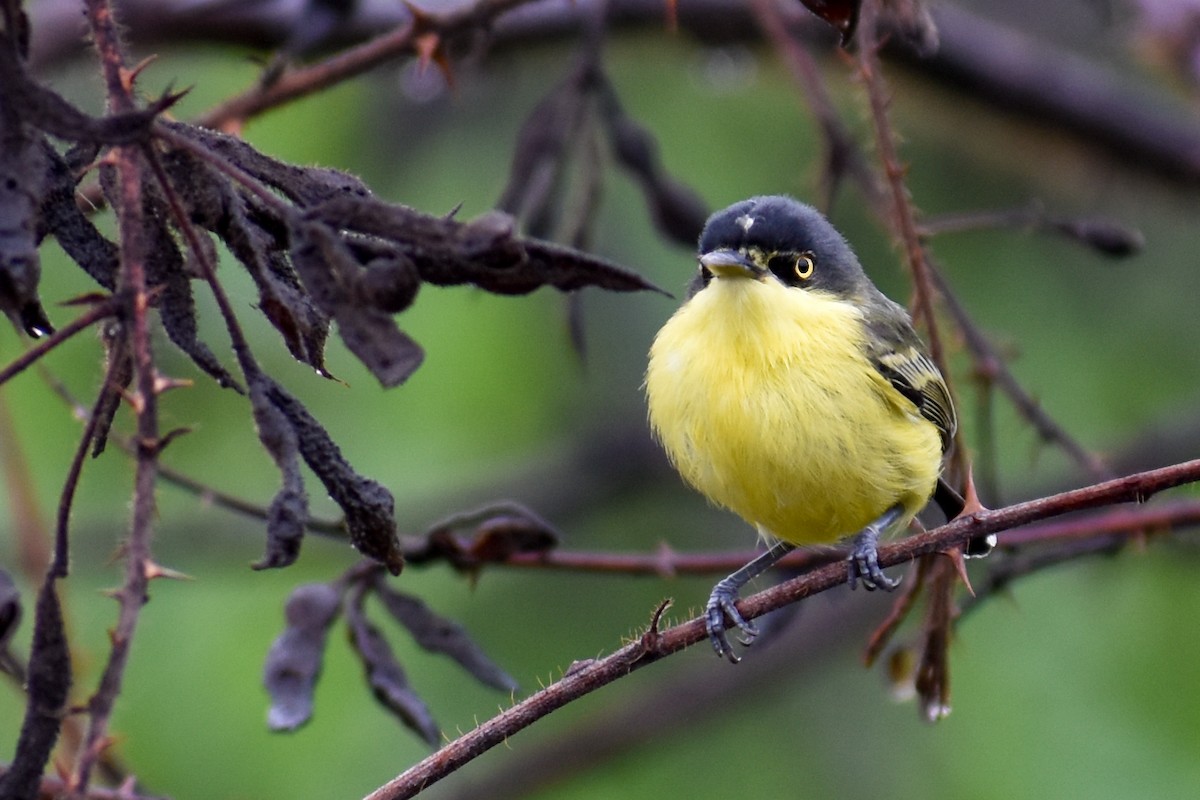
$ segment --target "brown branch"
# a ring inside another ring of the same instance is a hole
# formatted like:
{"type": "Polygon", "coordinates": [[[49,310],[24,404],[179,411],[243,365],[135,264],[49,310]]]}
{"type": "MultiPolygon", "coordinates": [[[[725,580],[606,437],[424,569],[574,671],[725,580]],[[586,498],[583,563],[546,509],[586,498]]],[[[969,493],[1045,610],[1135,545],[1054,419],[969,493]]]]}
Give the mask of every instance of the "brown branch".
{"type": "MultiPolygon", "coordinates": [[[[86,793],[82,796],[82,800],[165,800],[161,796],[144,794],[133,791],[129,786],[124,785],[114,788],[107,788],[97,787],[89,788],[86,793]]],[[[45,776],[41,779],[37,797],[41,800],[55,800],[67,796],[70,788],[68,782],[56,777],[45,776]]],[[[5,774],[6,768],[0,764],[0,776],[5,774]]]]}
{"type": "Polygon", "coordinates": [[[847,176],[852,177],[862,190],[870,205],[882,216],[888,200],[877,177],[868,164],[863,152],[838,113],[815,58],[800,41],[794,15],[786,12],[780,4],[771,0],[751,0],[750,5],[763,35],[775,48],[802,92],[810,112],[819,124],[826,147],[822,177],[822,202],[827,215],[832,209],[840,181],[847,176]]]}
{"type": "MultiPolygon", "coordinates": [[[[119,605],[118,622],[110,634],[111,648],[97,687],[88,704],[90,724],[70,781],[72,797],[85,797],[92,770],[108,744],[108,731],[112,710],[119,694],[141,608],[146,601],[152,566],[150,546],[155,509],[155,483],[160,446],[157,410],[158,381],[151,348],[150,305],[145,262],[149,252],[143,225],[143,186],[145,163],[140,146],[126,146],[113,149],[119,199],[117,221],[121,236],[118,292],[130,300],[125,324],[129,326],[137,393],[135,399],[138,450],[130,533],[125,545],[126,568],[124,585],[114,593],[119,605]]],[[[133,110],[132,83],[135,73],[127,69],[112,8],[106,0],[88,0],[85,8],[105,79],[107,102],[111,111],[124,112],[133,110]]]]}
{"type": "Polygon", "coordinates": [[[933,302],[935,294],[924,247],[916,220],[916,214],[906,182],[907,166],[900,159],[897,147],[897,136],[892,127],[889,114],[890,94],[882,73],[878,50],[881,46],[880,33],[877,27],[876,2],[868,0],[862,4],[858,35],[858,62],[859,74],[865,86],[870,108],[875,142],[891,197],[891,216],[894,229],[902,245],[913,282],[912,315],[924,325],[932,359],[945,375],[949,374],[938,331],[933,302]]]}
{"type": "MultiPolygon", "coordinates": [[[[586,662],[557,681],[452,742],[370,794],[367,800],[399,800],[413,796],[558,708],[684,648],[708,639],[703,617],[660,631],[657,626],[665,608],[660,606],[648,631],[635,641],[605,658],[586,662]]],[[[1194,460],[995,510],[984,510],[880,549],[880,565],[886,567],[963,545],[969,538],[1007,530],[1030,522],[1088,508],[1130,501],[1140,502],[1165,489],[1200,480],[1200,460],[1194,460]]],[[[846,582],[846,564],[839,563],[826,566],[739,601],[738,610],[748,620],[846,582]]]]}
{"type": "Polygon", "coordinates": [[[1089,451],[1048,414],[1041,407],[1037,401],[1017,380],[1002,357],[976,324],[950,287],[937,265],[930,263],[930,275],[940,294],[943,306],[954,320],[972,357],[975,369],[980,379],[999,387],[1020,413],[1034,428],[1042,439],[1061,448],[1094,479],[1112,477],[1112,472],[1100,458],[1089,451]]]}
{"type": "Polygon", "coordinates": [[[101,320],[114,315],[117,311],[118,303],[110,298],[95,304],[84,313],[50,335],[40,339],[36,345],[30,348],[0,371],[0,386],[36,362],[62,343],[101,320]]]}
{"type": "Polygon", "coordinates": [[[446,40],[464,32],[483,28],[499,15],[530,0],[479,0],[476,4],[464,6],[448,12],[434,15],[421,12],[406,24],[317,64],[288,71],[268,86],[257,86],[215,107],[195,121],[201,125],[218,128],[234,123],[240,123],[265,111],[361,74],[394,58],[414,52],[422,37],[430,37],[440,49],[446,40]]]}
{"type": "Polygon", "coordinates": [[[1200,525],[1200,500],[1181,500],[1148,507],[1113,508],[1100,515],[1094,515],[1028,526],[1019,530],[1006,531],[1000,538],[1000,545],[1006,548],[1015,548],[1035,543],[1091,537],[1120,533],[1138,533],[1170,530],[1185,526],[1200,525]]]}

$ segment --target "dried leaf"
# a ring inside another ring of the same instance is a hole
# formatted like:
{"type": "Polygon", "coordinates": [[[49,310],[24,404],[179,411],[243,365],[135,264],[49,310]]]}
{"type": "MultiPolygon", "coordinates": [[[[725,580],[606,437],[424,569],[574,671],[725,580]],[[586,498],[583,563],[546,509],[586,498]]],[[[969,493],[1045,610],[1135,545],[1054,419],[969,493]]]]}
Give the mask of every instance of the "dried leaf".
{"type": "MultiPolygon", "coordinates": [[[[0,568],[0,654],[5,651],[19,625],[22,614],[22,610],[19,593],[13,581],[6,571],[0,568]]],[[[0,659],[0,664],[4,663],[0,659]]]]}
{"type": "Polygon", "coordinates": [[[618,162],[638,179],[656,228],[668,239],[688,248],[694,247],[709,213],[708,207],[695,191],[670,176],[662,165],[656,140],[650,131],[627,115],[611,85],[605,83],[604,110],[612,145],[618,162]]]}
{"type": "MultiPolygon", "coordinates": [[[[6,98],[0,97],[0,310],[19,328],[34,338],[54,331],[37,296],[41,269],[36,239],[36,212],[40,202],[46,168],[41,147],[29,138],[20,119],[5,104],[6,98]]],[[[0,51],[6,50],[5,43],[0,43],[0,51]]]]}
{"type": "Polygon", "coordinates": [[[1105,255],[1116,258],[1129,257],[1141,251],[1145,243],[1144,237],[1141,232],[1111,220],[1099,218],[1077,218],[1050,221],[1051,228],[1064,235],[1088,246],[1105,255]]]}
{"type": "MultiPolygon", "coordinates": [[[[164,330],[172,342],[190,358],[194,364],[224,387],[232,388],[240,393],[245,392],[198,336],[198,325],[190,281],[184,267],[185,261],[168,223],[171,215],[157,187],[148,185],[142,193],[143,210],[142,219],[147,252],[145,261],[147,284],[155,289],[155,300],[164,330]]],[[[110,164],[100,168],[101,185],[110,204],[119,209],[120,193],[116,187],[117,172],[110,164]]]]}
{"type": "Polygon", "coordinates": [[[292,355],[324,376],[324,344],[328,333],[329,317],[318,309],[301,285],[291,265],[285,257],[286,239],[281,235],[274,235],[254,220],[270,221],[271,215],[252,201],[235,191],[225,179],[189,153],[173,152],[164,156],[164,163],[194,222],[216,234],[243,265],[254,281],[259,293],[259,308],[280,334],[292,355]]]}
{"type": "Polygon", "coordinates": [[[105,350],[107,385],[104,389],[95,409],[96,431],[93,438],[92,456],[97,457],[104,451],[115,415],[120,406],[123,391],[129,387],[134,375],[134,365],[126,327],[120,320],[112,319],[101,324],[99,330],[100,338],[105,350]]]}
{"type": "Polygon", "coordinates": [[[958,614],[954,601],[954,594],[959,578],[954,564],[950,559],[932,555],[934,561],[930,569],[927,612],[922,634],[923,640],[919,659],[914,676],[914,684],[918,699],[920,715],[927,722],[938,722],[951,712],[949,656],[949,648],[953,633],[953,624],[958,614]]]}
{"type": "Polygon", "coordinates": [[[165,331],[172,342],[191,358],[194,363],[221,386],[243,391],[238,383],[211,351],[199,338],[198,325],[190,278],[185,268],[185,260],[167,223],[171,217],[165,203],[157,193],[148,188],[143,193],[145,208],[143,224],[150,252],[146,261],[148,283],[158,290],[159,315],[165,331]]]}
{"type": "Polygon", "coordinates": [[[410,688],[403,670],[395,658],[391,649],[376,627],[365,617],[360,603],[348,604],[346,613],[351,643],[361,659],[369,686],[378,701],[397,716],[404,725],[417,734],[432,747],[436,747],[440,741],[441,733],[427,706],[410,688]]]}
{"type": "Polygon", "coordinates": [[[391,314],[399,313],[411,305],[419,290],[420,282],[415,267],[409,259],[401,254],[395,253],[371,260],[359,277],[358,292],[363,302],[381,311],[391,314]]]}
{"type": "Polygon", "coordinates": [[[148,140],[152,123],[158,115],[176,103],[186,93],[167,93],[142,109],[127,113],[108,115],[98,118],[89,116],[55,93],[28,78],[10,40],[6,35],[0,45],[0,88],[4,92],[3,105],[19,112],[26,122],[58,138],[70,141],[84,141],[106,144],[129,144],[148,140]]]}
{"type": "Polygon", "coordinates": [[[394,512],[394,499],[388,490],[376,482],[361,476],[346,462],[339,449],[325,430],[298,400],[268,377],[263,377],[270,385],[266,391],[271,403],[282,412],[295,432],[301,456],[322,482],[332,499],[342,508],[351,543],[361,553],[383,564],[394,575],[399,574],[405,562],[398,542],[394,512]]]}
{"type": "Polygon", "coordinates": [[[90,276],[101,286],[110,291],[115,289],[119,258],[118,247],[103,236],[78,206],[75,198],[77,179],[69,163],[43,139],[42,150],[48,164],[48,184],[40,205],[38,240],[49,234],[54,236],[64,251],[90,276]]]}
{"type": "Polygon", "coordinates": [[[263,559],[252,566],[257,570],[290,566],[298,558],[308,517],[308,501],[299,464],[299,448],[297,436],[289,421],[268,399],[260,375],[251,377],[250,393],[254,418],[259,439],[280,470],[282,484],[268,508],[266,550],[263,559]]]}
{"type": "Polygon", "coordinates": [[[69,694],[72,673],[69,647],[64,628],[60,604],[53,579],[47,578],[38,595],[35,611],[33,637],[26,683],[27,702],[25,715],[13,758],[0,779],[0,798],[37,798],[41,776],[57,738],[69,694]]]}
{"type": "Polygon", "coordinates": [[[244,140],[209,129],[176,122],[162,121],[164,125],[177,134],[202,144],[213,152],[223,156],[253,177],[278,191],[302,208],[307,208],[343,197],[372,198],[372,192],[360,179],[343,171],[318,167],[304,168],[282,162],[260,153],[244,140]]]}
{"type": "Polygon", "coordinates": [[[536,235],[543,235],[551,230],[557,210],[554,203],[567,156],[569,143],[579,129],[586,108],[587,82],[582,79],[586,71],[582,68],[576,70],[536,104],[523,123],[517,137],[507,183],[497,203],[497,209],[524,221],[526,230],[536,235]]]}
{"type": "MultiPolygon", "coordinates": [[[[928,58],[936,54],[940,44],[940,34],[924,0],[887,0],[881,5],[890,32],[907,44],[919,58],[928,58]]],[[[843,45],[847,42],[843,36],[843,45]]]]}
{"type": "Polygon", "coordinates": [[[471,556],[480,561],[502,561],[518,553],[532,553],[545,552],[557,546],[559,538],[556,532],[539,518],[526,516],[500,515],[483,522],[476,530],[476,537],[470,549],[471,556]]]}
{"type": "Polygon", "coordinates": [[[846,46],[852,39],[858,20],[861,0],[800,0],[812,13],[835,28],[840,32],[842,47],[846,46]]]}
{"type": "Polygon", "coordinates": [[[482,509],[455,515],[432,526],[427,533],[424,548],[410,550],[408,557],[414,564],[436,559],[443,559],[460,569],[475,569],[485,563],[502,563],[517,554],[546,552],[557,546],[560,538],[556,530],[547,522],[530,510],[514,503],[504,503],[482,509]],[[453,531],[469,527],[473,528],[473,537],[464,543],[453,531]]]}
{"type": "Polygon", "coordinates": [[[419,646],[428,651],[447,655],[482,683],[502,691],[514,691],[519,687],[514,679],[493,662],[469,636],[464,628],[453,621],[435,613],[419,598],[392,590],[382,579],[376,583],[376,591],[388,612],[411,633],[419,646]]]}
{"type": "Polygon", "coordinates": [[[497,294],[524,294],[546,285],[565,291],[594,286],[614,291],[660,290],[634,273],[592,255],[536,239],[516,236],[512,219],[502,212],[490,212],[468,223],[423,214],[409,208],[368,199],[345,196],[311,211],[310,215],[337,229],[347,229],[389,241],[413,262],[422,280],[437,285],[471,284],[497,294]]]}
{"type": "Polygon", "coordinates": [[[290,594],[285,608],[286,628],[272,644],[264,665],[263,683],[271,698],[267,724],[271,731],[291,731],[309,721],[313,710],[313,693],[320,671],[329,628],[337,618],[341,603],[340,593],[329,584],[300,585],[290,594]]]}
{"type": "Polygon", "coordinates": [[[354,289],[359,283],[362,268],[347,245],[335,236],[328,226],[318,222],[296,221],[291,230],[291,259],[304,284],[321,309],[337,322],[339,334],[346,345],[387,389],[404,382],[421,364],[425,355],[419,345],[399,329],[389,314],[361,303],[354,289]]]}

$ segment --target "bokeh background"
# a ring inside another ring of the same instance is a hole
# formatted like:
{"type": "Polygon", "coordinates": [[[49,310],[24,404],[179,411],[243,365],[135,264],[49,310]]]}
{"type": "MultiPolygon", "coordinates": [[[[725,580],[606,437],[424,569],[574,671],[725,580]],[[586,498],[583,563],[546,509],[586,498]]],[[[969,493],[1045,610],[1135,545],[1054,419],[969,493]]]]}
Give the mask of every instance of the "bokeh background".
{"type": "MultiPolygon", "coordinates": [[[[954,713],[935,726],[921,722],[912,703],[894,702],[882,674],[860,664],[863,641],[890,606],[888,597],[839,590],[811,600],[735,668],[699,647],[646,669],[554,714],[426,792],[430,798],[853,797],[1187,797],[1200,790],[1200,650],[1196,539],[1182,532],[1105,559],[1085,560],[1027,578],[965,619],[952,651],[954,713]]],[[[642,553],[751,547],[753,532],[682,487],[649,440],[640,385],[648,345],[677,299],[583,292],[584,357],[571,348],[564,297],[550,290],[508,299],[465,288],[426,288],[398,322],[427,349],[427,362],[404,386],[387,392],[333,340],[327,382],[291,360],[270,326],[254,316],[252,283],[227,259],[220,275],[242,311],[259,359],[324,422],[356,469],[391,488],[404,532],[417,533],[445,515],[505,498],[530,505],[563,532],[563,549],[642,553]]],[[[898,62],[886,62],[913,200],[926,215],[1040,203],[1058,215],[1105,215],[1141,230],[1147,245],[1132,259],[1108,260],[1062,239],[1014,229],[940,236],[932,246],[963,303],[1006,354],[1017,377],[1083,444],[1122,465],[1159,466],[1198,449],[1200,196],[1193,180],[1151,172],[1081,137],[1004,110],[898,62]]],[[[167,485],[160,489],[155,556],[194,580],[153,584],[114,721],[117,751],[149,792],[184,798],[359,797],[423,757],[427,749],[374,703],[339,626],[331,637],[312,722],[294,734],[268,734],[260,669],[293,586],[332,579],[356,560],[346,545],[310,536],[299,563],[285,571],[251,572],[262,548],[262,526],[167,485]]],[[[458,66],[453,92],[412,63],[397,63],[252,121],[244,136],[282,160],[350,169],[388,200],[469,218],[490,209],[503,188],[521,119],[574,64],[576,36],[503,47],[481,61],[458,66]]],[[[603,58],[628,112],[656,135],[666,167],[716,208],[752,194],[781,192],[816,201],[822,149],[819,133],[778,57],[755,41],[711,43],[655,28],[613,31],[603,58]]],[[[715,578],[642,578],[494,568],[472,581],[438,566],[406,571],[396,584],[460,623],[528,692],[638,633],[661,598],[674,597],[673,620],[694,614],[715,578]]],[[[102,592],[122,581],[119,547],[127,522],[133,462],[114,448],[86,467],[74,516],[72,577],[64,584],[78,670],[76,697],[84,701],[103,662],[116,607],[102,592]]],[[[265,504],[278,476],[257,442],[243,398],[214,387],[160,339],[164,369],[196,384],[163,398],[163,425],[195,429],[169,447],[163,462],[212,486],[265,504]]],[[[1145,90],[1147,101],[1189,118],[1196,98],[1187,76],[1147,57],[1144,3],[977,4],[1050,46],[1091,59],[1145,90]]],[[[0,408],[8,490],[0,498],[0,559],[33,604],[30,580],[17,567],[12,501],[22,475],[48,525],[81,425],[35,371],[3,387],[0,408]]],[[[680,296],[694,265],[692,254],[657,237],[635,183],[613,168],[606,177],[593,249],[680,296]]],[[[150,95],[172,83],[193,87],[176,112],[184,120],[255,81],[261,69],[244,47],[162,42],[139,85],[150,95]]],[[[995,505],[1088,481],[999,399],[995,402],[995,505]]],[[[451,739],[512,703],[389,628],[409,677],[451,739]]],[[[832,212],[877,283],[898,300],[909,293],[899,253],[851,188],[832,212]]],[[[101,375],[97,341],[85,334],[47,358],[45,367],[88,403],[101,375]]],[[[842,117],[868,143],[863,90],[827,43],[817,50],[842,117]]],[[[95,112],[102,92],[87,53],[45,68],[50,83],[95,112]]],[[[43,298],[55,303],[94,288],[53,244],[45,246],[43,298]]],[[[981,419],[969,361],[957,355],[955,380],[968,442],[977,445],[981,419]]],[[[0,761],[10,758],[24,705],[18,686],[0,685],[0,761]]],[[[204,338],[229,361],[214,305],[199,290],[204,338]]],[[[0,361],[8,363],[24,346],[10,332],[0,336],[0,361]]],[[[314,510],[333,518],[336,508],[314,489],[314,510]]],[[[28,624],[15,647],[27,653],[28,624]]],[[[73,312],[50,309],[59,324],[73,312]]]]}

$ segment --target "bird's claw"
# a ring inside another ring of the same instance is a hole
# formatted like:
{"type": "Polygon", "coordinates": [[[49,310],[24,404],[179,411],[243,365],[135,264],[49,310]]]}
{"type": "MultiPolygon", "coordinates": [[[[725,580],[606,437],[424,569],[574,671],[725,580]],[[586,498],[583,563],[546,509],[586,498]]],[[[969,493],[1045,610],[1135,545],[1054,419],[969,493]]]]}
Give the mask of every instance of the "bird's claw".
{"type": "Polygon", "coordinates": [[[870,540],[856,541],[847,559],[848,565],[848,582],[852,590],[857,588],[859,580],[867,591],[879,589],[890,592],[900,585],[900,579],[894,580],[888,577],[878,563],[878,555],[875,540],[870,540]]]}
{"type": "Polygon", "coordinates": [[[750,646],[759,633],[758,628],[744,618],[735,606],[738,596],[737,587],[726,585],[723,580],[714,588],[707,605],[705,614],[706,628],[710,641],[717,655],[738,664],[740,657],[735,654],[727,636],[726,615],[743,634],[739,639],[740,643],[745,646],[750,646]]]}

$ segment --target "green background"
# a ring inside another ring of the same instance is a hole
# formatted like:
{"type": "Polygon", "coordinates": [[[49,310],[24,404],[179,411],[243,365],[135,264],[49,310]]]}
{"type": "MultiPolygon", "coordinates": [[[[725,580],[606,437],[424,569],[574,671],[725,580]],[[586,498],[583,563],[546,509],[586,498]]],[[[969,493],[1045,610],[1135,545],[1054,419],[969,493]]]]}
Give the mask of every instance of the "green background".
{"type": "MultiPolygon", "coordinates": [[[[1200,699],[1193,676],[1200,657],[1194,540],[1182,536],[1028,578],[966,619],[952,650],[954,713],[936,726],[922,723],[911,703],[893,703],[880,670],[864,671],[858,651],[889,606],[888,598],[840,589],[805,603],[793,623],[733,668],[701,647],[666,660],[558,711],[427,792],[437,798],[506,796],[497,776],[556,744],[597,759],[588,767],[529,765],[525,777],[550,779],[527,796],[547,798],[730,797],[1183,797],[1200,788],[1200,699]],[[662,709],[685,710],[681,721],[658,730],[653,717],[662,709]],[[616,716],[617,736],[592,734],[616,716]]],[[[684,551],[750,548],[753,532],[683,488],[661,459],[621,484],[594,481],[614,466],[587,463],[585,444],[618,434],[646,442],[640,378],[649,341],[678,302],[661,296],[584,293],[586,360],[569,346],[564,299],[548,289],[520,299],[428,286],[398,322],[427,349],[427,362],[404,387],[386,392],[334,341],[327,366],[342,382],[325,381],[291,360],[272,329],[254,315],[251,283],[228,257],[219,268],[262,362],[325,423],[355,468],[392,489],[402,530],[415,534],[444,515],[506,497],[528,503],[562,529],[564,549],[652,553],[664,543],[684,551]]],[[[933,248],[967,308],[1006,353],[1023,384],[1090,449],[1120,457],[1152,433],[1171,435],[1194,422],[1197,396],[1197,195],[1123,166],[1110,156],[892,69],[888,73],[914,201],[925,214],[1022,205],[1036,198],[1057,214],[1106,214],[1142,230],[1148,244],[1133,260],[1108,261],[1060,239],[1017,230],[940,236],[933,248]]],[[[373,703],[339,625],[331,636],[313,720],[294,735],[267,734],[261,669],[291,587],[334,578],[356,559],[347,546],[310,537],[296,567],[258,574],[247,567],[262,551],[262,527],[166,485],[160,491],[155,557],[195,580],[153,584],[114,720],[117,751],[151,793],[214,798],[359,797],[426,755],[425,747],[373,703]]],[[[574,63],[568,47],[522,47],[460,71],[456,90],[422,103],[399,91],[413,67],[390,67],[252,121],[245,136],[265,152],[296,163],[334,166],[358,173],[383,197],[433,213],[482,214],[501,193],[521,118],[574,63]]],[[[614,38],[605,60],[628,111],[657,135],[666,166],[716,208],[751,194],[783,192],[814,200],[822,145],[788,76],[766,50],[708,47],[655,32],[614,38]]],[[[557,678],[574,661],[609,653],[640,630],[660,599],[671,595],[677,620],[701,606],[713,578],[634,578],[489,568],[475,584],[441,566],[407,571],[396,583],[463,625],[527,692],[557,678]]],[[[117,607],[100,593],[122,581],[118,549],[127,524],[132,461],[114,449],[87,465],[74,515],[72,576],[64,585],[83,702],[103,662],[117,607]]],[[[163,398],[163,425],[195,428],[168,449],[163,462],[215,487],[265,504],[278,477],[257,443],[244,400],[207,382],[159,337],[163,371],[197,383],[163,398]]],[[[32,371],[4,387],[2,394],[45,520],[49,523],[80,425],[32,371]]],[[[607,175],[594,249],[679,295],[693,268],[692,253],[657,240],[634,184],[614,168],[607,175]]],[[[512,703],[387,627],[410,679],[451,739],[512,703]]],[[[996,418],[998,504],[1087,481],[1000,401],[996,418]]],[[[177,113],[184,119],[255,79],[257,69],[235,52],[165,52],[140,81],[147,95],[174,81],[195,86],[177,113]]],[[[908,292],[899,256],[853,190],[844,192],[833,216],[881,288],[901,300],[908,292]]],[[[100,375],[100,348],[85,334],[45,361],[83,402],[90,402],[100,375]]],[[[52,304],[93,288],[51,243],[44,250],[44,298],[52,304]]],[[[830,88],[850,125],[866,132],[866,103],[844,64],[825,62],[830,88]]],[[[10,682],[0,688],[0,761],[11,758],[23,702],[10,682]]],[[[955,379],[970,443],[980,426],[968,362],[958,356],[955,379]]],[[[214,305],[197,286],[206,340],[231,364],[214,305]]],[[[82,103],[96,92],[86,64],[52,79],[82,103]]],[[[9,512],[0,514],[0,563],[17,573],[9,512]]],[[[336,512],[310,475],[314,509],[327,518],[336,512]]],[[[10,362],[21,346],[9,332],[0,337],[0,361],[10,362]]],[[[1146,467],[1167,462],[1155,453],[1141,453],[1146,467]]],[[[16,647],[28,652],[28,619],[16,647]]],[[[74,312],[54,307],[59,325],[74,312]]]]}

